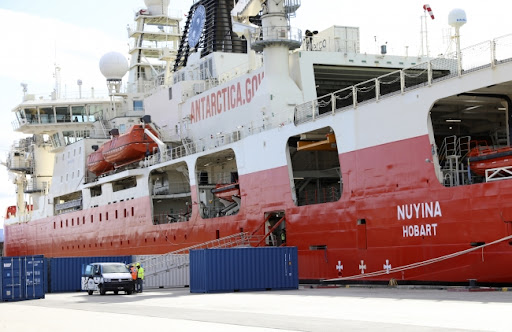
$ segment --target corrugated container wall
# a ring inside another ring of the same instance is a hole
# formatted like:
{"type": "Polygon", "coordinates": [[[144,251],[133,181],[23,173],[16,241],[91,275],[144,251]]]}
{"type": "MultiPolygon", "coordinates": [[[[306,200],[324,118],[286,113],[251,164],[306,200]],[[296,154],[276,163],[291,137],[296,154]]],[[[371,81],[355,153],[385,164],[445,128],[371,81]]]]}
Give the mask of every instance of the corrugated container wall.
{"type": "Polygon", "coordinates": [[[26,279],[24,291],[26,299],[35,299],[44,298],[45,296],[47,285],[47,278],[46,259],[41,255],[37,256],[30,256],[25,258],[24,267],[24,275],[26,279]]]}
{"type": "Polygon", "coordinates": [[[245,248],[211,249],[191,250],[190,255],[190,292],[195,293],[244,291],[258,290],[298,289],[298,260],[296,247],[264,247],[260,248],[245,248]]]}
{"type": "Polygon", "coordinates": [[[172,260],[166,260],[159,266],[154,266],[153,259],[157,260],[163,255],[143,255],[133,256],[133,262],[140,262],[145,271],[144,288],[163,288],[184,287],[188,287],[190,283],[189,254],[181,254],[179,255],[173,255],[172,260]]]}
{"type": "Polygon", "coordinates": [[[6,257],[2,257],[0,261],[0,286],[1,290],[0,301],[14,301],[32,299],[45,298],[45,278],[46,272],[45,259],[41,254],[36,256],[6,257]]]}
{"type": "Polygon", "coordinates": [[[48,291],[53,293],[56,292],[64,292],[81,291],[81,281],[82,271],[85,266],[91,263],[98,262],[121,262],[129,265],[132,261],[132,256],[109,256],[107,257],[75,257],[53,258],[49,259],[49,287],[48,291]]]}

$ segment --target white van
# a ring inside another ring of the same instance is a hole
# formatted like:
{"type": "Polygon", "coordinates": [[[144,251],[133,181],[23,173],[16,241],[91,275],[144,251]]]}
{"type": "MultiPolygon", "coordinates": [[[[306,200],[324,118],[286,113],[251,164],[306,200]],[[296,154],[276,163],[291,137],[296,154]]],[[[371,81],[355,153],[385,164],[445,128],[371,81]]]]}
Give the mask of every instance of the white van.
{"type": "Polygon", "coordinates": [[[102,296],[108,291],[113,291],[116,295],[120,291],[124,291],[129,295],[133,293],[134,289],[134,282],[128,269],[124,263],[114,263],[110,262],[108,263],[93,263],[86,266],[85,271],[81,278],[82,290],[87,291],[89,295],[92,295],[94,291],[98,291],[102,296]]]}

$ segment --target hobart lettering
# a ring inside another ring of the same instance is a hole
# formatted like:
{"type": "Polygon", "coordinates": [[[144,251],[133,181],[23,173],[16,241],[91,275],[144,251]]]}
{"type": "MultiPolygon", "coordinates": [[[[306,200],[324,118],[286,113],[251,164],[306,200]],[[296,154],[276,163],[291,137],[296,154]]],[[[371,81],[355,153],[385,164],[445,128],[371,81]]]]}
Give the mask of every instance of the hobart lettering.
{"type": "Polygon", "coordinates": [[[191,122],[194,123],[214,116],[246,104],[252,101],[264,77],[264,72],[260,73],[248,78],[244,82],[240,81],[229,86],[214,91],[191,102],[191,109],[190,114],[191,122]]]}
{"type": "Polygon", "coordinates": [[[418,225],[413,225],[403,226],[403,237],[409,237],[430,236],[436,236],[437,234],[437,223],[432,223],[434,224],[418,225]]]}

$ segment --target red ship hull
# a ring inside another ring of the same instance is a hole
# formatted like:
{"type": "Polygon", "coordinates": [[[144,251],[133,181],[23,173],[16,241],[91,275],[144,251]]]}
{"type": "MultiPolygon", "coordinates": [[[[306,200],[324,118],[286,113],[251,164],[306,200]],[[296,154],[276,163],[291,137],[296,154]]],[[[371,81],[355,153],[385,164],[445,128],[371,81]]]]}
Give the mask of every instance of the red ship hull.
{"type": "MultiPolygon", "coordinates": [[[[512,181],[502,181],[450,188],[440,184],[430,164],[424,162],[424,156],[430,154],[431,148],[427,135],[393,143],[341,154],[339,158],[345,183],[341,199],[336,202],[297,207],[292,200],[287,165],[240,176],[241,208],[237,215],[205,220],[200,217],[197,205],[193,205],[190,222],[154,225],[151,216],[151,197],[143,197],[27,223],[6,225],[5,254],[9,256],[43,254],[50,257],[73,256],[160,254],[242,231],[253,232],[265,221],[265,213],[278,210],[286,211],[287,245],[299,247],[299,276],[301,280],[315,280],[353,276],[362,277],[366,274],[416,263],[424,263],[402,271],[380,274],[367,279],[386,281],[392,278],[399,280],[467,283],[467,279],[476,279],[480,282],[503,283],[512,281],[512,248],[509,243],[512,232],[512,181]],[[459,253],[445,260],[428,261],[433,259],[455,253],[459,253]],[[486,244],[471,253],[462,251],[486,244]],[[366,170],[364,176],[356,170],[366,170]],[[375,176],[371,174],[386,174],[386,176],[375,176]],[[406,154],[394,151],[411,151],[406,154]]],[[[192,201],[198,202],[197,188],[192,186],[192,201]]]]}
{"type": "MultiPolygon", "coordinates": [[[[103,151],[102,153],[105,161],[110,163],[117,167],[141,160],[146,156],[152,154],[157,145],[144,131],[145,128],[141,125],[136,125],[131,127],[129,131],[122,135],[114,137],[102,145],[103,151]]],[[[152,132],[152,134],[158,137],[157,133],[150,127],[145,127],[152,132]]]]}

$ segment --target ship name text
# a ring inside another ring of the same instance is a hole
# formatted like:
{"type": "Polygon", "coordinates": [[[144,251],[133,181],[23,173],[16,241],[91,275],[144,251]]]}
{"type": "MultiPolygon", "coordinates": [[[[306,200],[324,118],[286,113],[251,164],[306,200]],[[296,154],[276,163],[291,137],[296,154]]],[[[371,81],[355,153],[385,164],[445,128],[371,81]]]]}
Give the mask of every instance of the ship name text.
{"type": "MultiPolygon", "coordinates": [[[[399,205],[397,207],[397,220],[403,220],[424,219],[431,218],[442,217],[442,212],[440,204],[437,200],[433,202],[424,202],[399,205]]],[[[403,237],[414,237],[437,236],[437,223],[428,223],[430,224],[414,225],[406,225],[402,226],[402,233],[403,237]]]]}
{"type": "Polygon", "coordinates": [[[232,84],[229,86],[215,90],[214,91],[191,102],[190,119],[192,124],[241,106],[252,101],[264,77],[264,72],[262,72],[246,79],[232,84]]]}
{"type": "Polygon", "coordinates": [[[397,217],[399,221],[401,220],[422,219],[429,218],[442,217],[442,213],[440,205],[438,201],[433,202],[426,202],[410,204],[398,205],[397,208],[397,217]]]}

